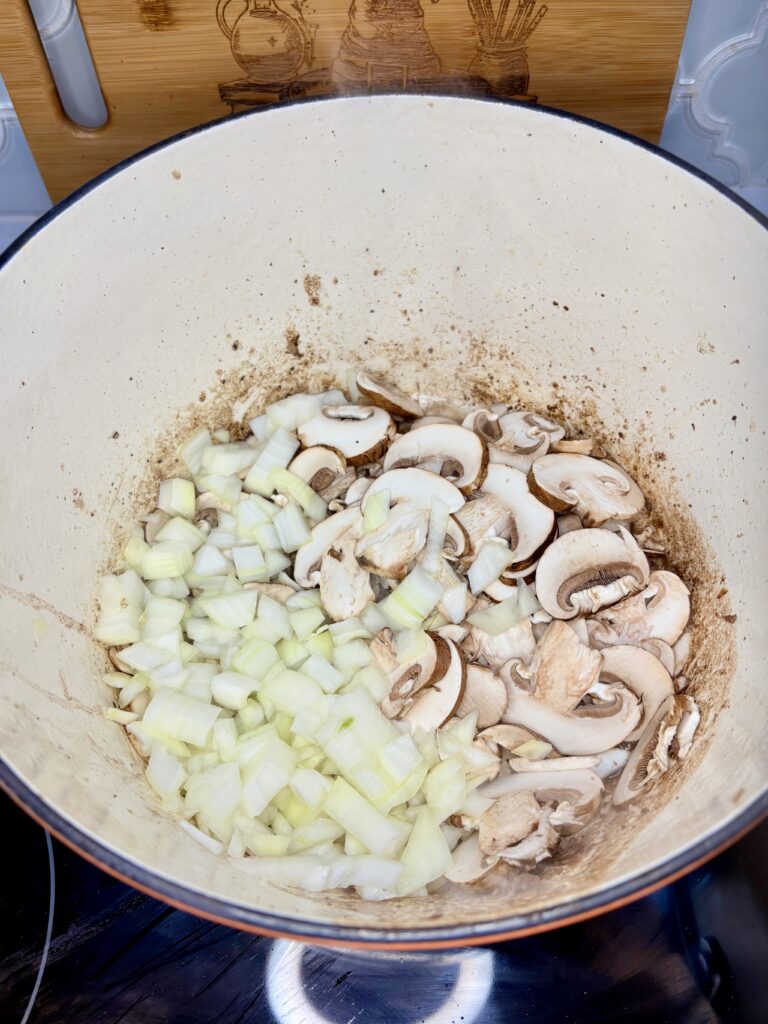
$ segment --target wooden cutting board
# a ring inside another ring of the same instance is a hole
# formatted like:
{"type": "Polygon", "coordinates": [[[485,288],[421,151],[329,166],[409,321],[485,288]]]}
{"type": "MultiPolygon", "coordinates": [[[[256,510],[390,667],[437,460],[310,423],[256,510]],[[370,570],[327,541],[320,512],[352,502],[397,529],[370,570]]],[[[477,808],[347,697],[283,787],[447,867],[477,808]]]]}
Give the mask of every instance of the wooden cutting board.
{"type": "Polygon", "coordinates": [[[97,132],[77,128],[62,112],[26,0],[6,0],[0,6],[0,69],[53,200],[57,200],[121,159],[171,134],[240,110],[309,97],[393,91],[448,93],[538,102],[588,116],[654,141],[659,138],[691,0],[474,0],[348,0],[102,0],[77,0],[109,112],[109,123],[97,132]]]}

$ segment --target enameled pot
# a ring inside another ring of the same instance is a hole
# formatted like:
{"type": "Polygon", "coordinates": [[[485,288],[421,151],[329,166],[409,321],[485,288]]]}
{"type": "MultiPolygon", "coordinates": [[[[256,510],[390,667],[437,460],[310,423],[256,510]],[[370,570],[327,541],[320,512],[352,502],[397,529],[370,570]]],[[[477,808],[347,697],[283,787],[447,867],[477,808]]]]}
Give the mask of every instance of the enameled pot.
{"type": "Polygon", "coordinates": [[[574,921],[632,899],[692,868],[754,824],[765,811],[768,770],[768,581],[765,531],[768,398],[768,231],[763,220],[700,176],[634,139],[553,111],[460,99],[405,96],[332,100],[261,112],[207,126],[155,147],[101,177],[52,211],[7,254],[0,269],[1,437],[0,452],[0,782],[43,825],[105,869],[175,905],[236,926],[332,943],[425,947],[489,941],[574,921]],[[500,400],[546,412],[598,437],[639,479],[666,531],[675,565],[694,590],[693,655],[687,676],[702,710],[702,727],[690,758],[633,804],[601,816],[556,859],[533,872],[493,876],[470,888],[447,886],[430,898],[368,904],[345,892],[318,895],[264,885],[249,872],[248,863],[210,854],[159,809],[122,728],[101,716],[112,695],[100,680],[105,654],[92,639],[95,585],[132,518],[149,505],[158,477],[172,475],[176,441],[199,423],[223,424],[291,391],[343,383],[351,367],[381,370],[409,390],[446,398],[500,400]]]}

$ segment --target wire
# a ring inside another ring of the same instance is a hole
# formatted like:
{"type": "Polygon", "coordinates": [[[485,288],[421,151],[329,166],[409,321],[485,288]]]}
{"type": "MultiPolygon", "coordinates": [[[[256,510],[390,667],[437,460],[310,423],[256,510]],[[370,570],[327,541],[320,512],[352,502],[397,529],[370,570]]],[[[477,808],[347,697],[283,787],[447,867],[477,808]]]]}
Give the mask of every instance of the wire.
{"type": "Polygon", "coordinates": [[[32,992],[29,999],[21,1024],[27,1024],[34,1006],[39,990],[47,961],[51,942],[55,900],[55,868],[52,843],[49,832],[45,831],[49,868],[50,890],[47,930],[40,964],[32,992]]]}

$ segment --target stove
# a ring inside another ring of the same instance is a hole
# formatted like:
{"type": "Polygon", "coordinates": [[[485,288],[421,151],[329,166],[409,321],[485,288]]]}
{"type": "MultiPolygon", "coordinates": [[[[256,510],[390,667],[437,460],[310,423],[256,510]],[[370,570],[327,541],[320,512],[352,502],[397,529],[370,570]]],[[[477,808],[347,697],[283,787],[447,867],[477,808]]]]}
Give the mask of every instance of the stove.
{"type": "Polygon", "coordinates": [[[652,1024],[763,1024],[768,1018],[768,873],[768,821],[704,868],[652,896],[607,915],[543,935],[483,948],[434,953],[364,953],[320,948],[254,936],[192,917],[139,893],[99,871],[56,842],[5,797],[0,797],[0,826],[8,841],[0,902],[0,1020],[12,1024],[192,1024],[518,1024],[652,1024]]]}

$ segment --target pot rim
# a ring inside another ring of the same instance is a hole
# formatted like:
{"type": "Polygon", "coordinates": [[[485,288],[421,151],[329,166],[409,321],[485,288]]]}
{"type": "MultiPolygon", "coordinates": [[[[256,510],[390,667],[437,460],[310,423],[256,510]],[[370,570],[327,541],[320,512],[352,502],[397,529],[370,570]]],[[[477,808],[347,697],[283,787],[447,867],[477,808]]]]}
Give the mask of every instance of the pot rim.
{"type": "MultiPolygon", "coordinates": [[[[309,921],[261,910],[208,894],[154,872],[83,831],[43,798],[0,757],[0,787],[36,821],[87,860],[126,883],[180,909],[211,920],[261,934],[304,940],[319,944],[356,946],[366,948],[430,949],[486,943],[530,935],[589,918],[639,899],[697,868],[737,840],[768,815],[768,788],[721,826],[662,863],[594,893],[538,911],[513,915],[490,921],[453,925],[395,929],[373,929],[309,921]]],[[[704,171],[646,141],[595,120],[550,107],[497,99],[415,94],[394,94],[397,100],[449,99],[456,102],[521,107],[537,116],[561,118],[615,136],[700,179],[738,206],[768,232],[768,217],[704,171]]],[[[183,140],[240,119],[280,112],[272,108],[261,108],[229,116],[180,132],[124,159],[72,192],[34,223],[0,255],[0,273],[35,236],[86,195],[99,188],[116,174],[149,156],[183,140]]],[[[298,101],[284,106],[386,102],[394,96],[383,93],[374,97],[330,97],[298,101]]]]}

